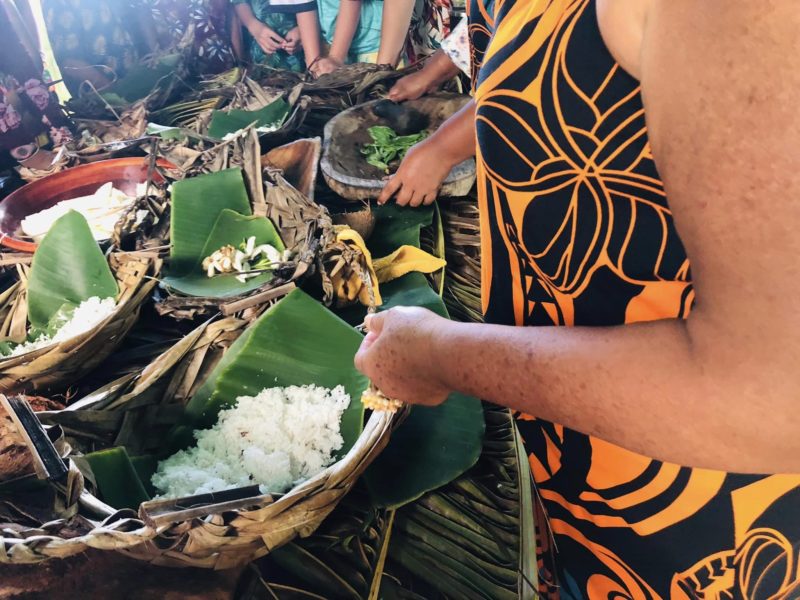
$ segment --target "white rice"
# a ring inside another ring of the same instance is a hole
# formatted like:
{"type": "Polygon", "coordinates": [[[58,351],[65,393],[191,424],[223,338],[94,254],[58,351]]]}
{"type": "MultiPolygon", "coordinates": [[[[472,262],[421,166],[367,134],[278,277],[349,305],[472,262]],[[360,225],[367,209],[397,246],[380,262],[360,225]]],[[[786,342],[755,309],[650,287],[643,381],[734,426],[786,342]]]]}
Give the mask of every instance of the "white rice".
{"type": "Polygon", "coordinates": [[[235,406],[219,413],[218,421],[211,429],[195,431],[197,446],[179,452],[160,463],[152,482],[165,498],[183,497],[258,484],[262,493],[282,493],[321,472],[334,461],[334,453],[342,447],[344,442],[340,432],[341,418],[351,399],[342,386],[331,389],[310,385],[265,389],[255,396],[239,397],[235,406]]]}
{"type": "MultiPolygon", "coordinates": [[[[136,198],[128,195],[116,188],[111,182],[101,185],[94,194],[87,196],[61,201],[52,207],[26,217],[20,224],[22,231],[37,242],[41,241],[56,221],[71,210],[75,210],[85,217],[95,240],[100,241],[110,239],[117,223],[134,202],[136,198]]],[[[141,196],[145,193],[146,184],[137,184],[137,195],[141,196]]]]}
{"type": "Polygon", "coordinates": [[[60,326],[55,334],[51,336],[44,334],[32,341],[28,341],[13,348],[9,356],[17,356],[69,340],[92,329],[112,314],[116,308],[116,300],[112,298],[101,299],[97,297],[93,297],[79,304],[69,319],[60,326]]]}

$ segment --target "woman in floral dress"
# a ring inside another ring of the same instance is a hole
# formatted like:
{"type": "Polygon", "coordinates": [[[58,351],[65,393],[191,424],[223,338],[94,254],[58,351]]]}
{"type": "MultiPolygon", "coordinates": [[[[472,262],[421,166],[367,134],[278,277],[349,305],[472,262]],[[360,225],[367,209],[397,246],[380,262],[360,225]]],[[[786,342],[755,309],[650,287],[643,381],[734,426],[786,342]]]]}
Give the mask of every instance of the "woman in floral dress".
{"type": "Polygon", "coordinates": [[[32,165],[48,160],[45,152],[38,152],[43,148],[62,144],[71,139],[68,120],[54,95],[49,92],[47,84],[43,80],[43,67],[39,51],[39,45],[28,3],[11,0],[0,0],[0,145],[1,163],[8,163],[10,159],[32,165]]]}
{"type": "Polygon", "coordinates": [[[186,36],[190,36],[192,62],[191,69],[202,74],[218,73],[234,67],[235,59],[230,40],[231,24],[230,0],[140,0],[150,9],[155,27],[158,46],[162,49],[168,49],[184,41],[186,36]]]}

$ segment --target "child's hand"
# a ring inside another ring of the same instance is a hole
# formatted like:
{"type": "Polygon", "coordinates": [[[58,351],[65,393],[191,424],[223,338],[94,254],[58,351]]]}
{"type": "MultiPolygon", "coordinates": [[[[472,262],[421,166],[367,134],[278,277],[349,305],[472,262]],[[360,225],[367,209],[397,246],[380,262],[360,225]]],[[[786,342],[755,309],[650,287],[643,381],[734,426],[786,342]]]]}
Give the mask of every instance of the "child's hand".
{"type": "Polygon", "coordinates": [[[285,37],[285,42],[283,46],[283,50],[290,54],[296,53],[301,46],[301,42],[300,31],[299,27],[295,27],[288,32],[285,37]]]}
{"type": "Polygon", "coordinates": [[[319,59],[311,65],[310,70],[315,77],[319,77],[322,75],[334,72],[343,66],[343,62],[333,57],[330,56],[319,59]]]}
{"type": "Polygon", "coordinates": [[[254,39],[266,54],[272,54],[279,50],[285,48],[286,40],[279,35],[273,30],[260,21],[252,26],[250,32],[254,39]]]}

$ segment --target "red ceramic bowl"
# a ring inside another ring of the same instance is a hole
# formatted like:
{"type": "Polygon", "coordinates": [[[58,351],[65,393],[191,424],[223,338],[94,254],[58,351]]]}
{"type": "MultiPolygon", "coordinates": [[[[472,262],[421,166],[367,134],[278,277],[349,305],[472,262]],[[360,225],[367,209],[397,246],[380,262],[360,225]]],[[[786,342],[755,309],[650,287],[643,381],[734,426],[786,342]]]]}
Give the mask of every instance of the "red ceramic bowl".
{"type": "MultiPolygon", "coordinates": [[[[28,216],[49,208],[61,201],[92,194],[103,184],[110,181],[118,189],[128,194],[136,194],[136,184],[146,182],[149,157],[134,157],[108,160],[82,165],[51,175],[30,183],[13,192],[0,203],[0,244],[17,251],[33,253],[37,247],[36,243],[19,238],[21,221],[28,216]]],[[[154,173],[154,181],[161,182],[162,178],[158,173],[154,173]]],[[[159,165],[167,167],[172,166],[165,161],[159,161],[159,165]]]]}

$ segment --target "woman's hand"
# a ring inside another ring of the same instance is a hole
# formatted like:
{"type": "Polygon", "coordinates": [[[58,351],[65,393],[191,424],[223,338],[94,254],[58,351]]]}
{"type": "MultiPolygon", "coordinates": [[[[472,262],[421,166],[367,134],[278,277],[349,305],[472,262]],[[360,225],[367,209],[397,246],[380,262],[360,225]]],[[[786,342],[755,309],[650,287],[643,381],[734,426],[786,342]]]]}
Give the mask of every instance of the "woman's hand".
{"type": "Polygon", "coordinates": [[[397,103],[409,100],[415,100],[428,93],[431,89],[436,87],[436,82],[432,74],[422,69],[399,79],[390,90],[388,94],[389,99],[397,103]]]}
{"type": "Polygon", "coordinates": [[[314,77],[318,77],[322,75],[334,72],[343,66],[343,62],[331,56],[326,57],[322,57],[312,64],[309,69],[314,77]]]}
{"type": "Polygon", "coordinates": [[[277,51],[285,47],[287,40],[282,37],[262,22],[257,21],[248,29],[256,42],[266,54],[273,54],[277,51]]]}
{"type": "Polygon", "coordinates": [[[431,204],[436,200],[440,186],[449,174],[454,164],[437,144],[436,136],[432,136],[409,149],[396,173],[389,179],[378,199],[378,204],[384,204],[396,195],[396,203],[401,206],[407,206],[417,207],[431,204]]]}
{"type": "Polygon", "coordinates": [[[365,324],[369,332],[355,358],[355,366],[370,379],[387,397],[409,403],[432,406],[442,403],[451,392],[442,383],[437,372],[437,357],[433,343],[441,331],[449,325],[449,321],[425,309],[414,307],[400,307],[369,316],[365,324]]]}
{"type": "Polygon", "coordinates": [[[295,54],[300,48],[302,44],[301,40],[300,31],[299,27],[295,27],[288,32],[285,37],[285,42],[282,48],[289,54],[295,54]]]}

